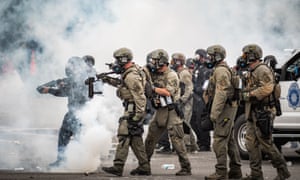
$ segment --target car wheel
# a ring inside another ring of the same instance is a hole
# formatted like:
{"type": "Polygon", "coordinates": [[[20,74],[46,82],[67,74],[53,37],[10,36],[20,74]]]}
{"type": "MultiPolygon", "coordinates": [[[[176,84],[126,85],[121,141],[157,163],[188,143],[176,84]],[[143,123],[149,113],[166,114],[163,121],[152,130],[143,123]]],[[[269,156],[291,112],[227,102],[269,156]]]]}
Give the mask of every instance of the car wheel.
{"type": "Polygon", "coordinates": [[[243,114],[236,119],[234,127],[234,137],[237,143],[237,145],[240,155],[241,159],[245,160],[249,159],[249,156],[246,147],[245,143],[246,129],[246,122],[245,115],[243,114]]]}

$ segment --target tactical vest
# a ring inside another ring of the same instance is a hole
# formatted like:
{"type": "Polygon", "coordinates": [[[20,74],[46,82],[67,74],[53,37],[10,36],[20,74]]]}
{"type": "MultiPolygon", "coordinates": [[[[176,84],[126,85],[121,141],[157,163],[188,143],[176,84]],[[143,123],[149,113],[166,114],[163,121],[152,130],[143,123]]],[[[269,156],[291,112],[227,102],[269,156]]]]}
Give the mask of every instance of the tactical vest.
{"type": "Polygon", "coordinates": [[[161,75],[156,75],[153,79],[154,86],[162,88],[166,88],[167,87],[167,83],[169,79],[168,75],[169,76],[172,73],[174,73],[174,76],[176,76],[178,80],[178,83],[176,88],[175,86],[175,90],[174,94],[171,95],[173,100],[173,101],[177,101],[179,99],[180,95],[179,79],[177,73],[170,69],[169,69],[161,75]]]}
{"type": "MultiPolygon", "coordinates": [[[[257,68],[262,65],[266,66],[269,70],[270,69],[271,72],[273,76],[273,80],[274,86],[273,90],[270,96],[272,96],[273,93],[274,95],[275,100],[276,99],[278,100],[280,98],[281,94],[281,87],[278,80],[277,82],[276,79],[275,74],[273,70],[273,69],[270,68],[270,67],[263,63],[260,64],[255,67],[256,68],[251,71],[253,71],[257,68]]],[[[259,82],[255,82],[258,87],[259,83],[258,85],[259,82]]],[[[273,98],[273,97],[267,97],[269,98],[273,98]]]]}
{"type": "Polygon", "coordinates": [[[150,94],[152,90],[151,79],[148,79],[150,78],[146,76],[146,72],[143,69],[143,68],[135,64],[134,65],[124,72],[124,74],[122,74],[122,82],[123,80],[122,86],[118,89],[117,94],[119,98],[127,100],[129,99],[133,99],[133,98],[127,87],[124,83],[124,81],[129,73],[136,71],[142,79],[142,83],[145,90],[145,96],[148,98],[153,95],[150,94]],[[151,91],[149,91],[149,89],[150,87],[151,91]]]}
{"type": "MultiPolygon", "coordinates": [[[[230,72],[231,76],[230,83],[231,81],[232,90],[228,96],[229,97],[228,100],[230,104],[232,102],[230,101],[235,101],[239,100],[239,89],[240,77],[236,74],[232,72],[232,71],[227,65],[223,64],[219,64],[216,68],[220,67],[224,67],[230,72]]],[[[209,82],[210,86],[208,88],[208,93],[211,95],[213,95],[215,88],[215,83],[212,79],[213,75],[213,73],[210,78],[210,82],[213,81],[212,84],[210,83],[209,82]]]]}
{"type": "MultiPolygon", "coordinates": [[[[261,103],[259,104],[266,104],[266,102],[268,106],[275,106],[276,110],[276,116],[280,116],[282,115],[281,108],[280,99],[279,101],[281,94],[281,87],[279,83],[279,77],[278,80],[275,74],[275,73],[272,68],[271,68],[267,65],[263,63],[262,63],[258,65],[251,71],[253,71],[260,66],[263,65],[270,69],[271,72],[273,76],[273,80],[274,86],[272,93],[268,96],[264,98],[264,99],[260,101],[261,103]]],[[[259,82],[255,82],[257,87],[259,86],[259,82]]]]}

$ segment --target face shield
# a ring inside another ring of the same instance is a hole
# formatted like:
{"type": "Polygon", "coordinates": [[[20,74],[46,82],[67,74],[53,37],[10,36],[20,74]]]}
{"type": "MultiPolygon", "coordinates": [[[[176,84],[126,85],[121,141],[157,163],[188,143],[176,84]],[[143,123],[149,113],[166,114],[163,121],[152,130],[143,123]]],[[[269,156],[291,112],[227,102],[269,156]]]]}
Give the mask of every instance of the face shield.
{"type": "Polygon", "coordinates": [[[247,64],[247,65],[251,64],[251,63],[256,61],[256,58],[255,53],[251,52],[245,52],[247,53],[243,53],[242,58],[245,59],[245,60],[247,64]]]}
{"type": "Polygon", "coordinates": [[[242,68],[242,69],[247,67],[248,65],[246,59],[245,60],[242,56],[237,59],[237,64],[235,64],[239,67],[237,68],[242,68]]]}
{"type": "Polygon", "coordinates": [[[211,69],[215,66],[215,62],[217,61],[215,61],[213,56],[208,55],[206,60],[204,62],[205,66],[209,69],[211,69]]]}
{"type": "Polygon", "coordinates": [[[170,64],[170,68],[176,71],[177,71],[178,68],[182,66],[182,61],[178,59],[172,59],[170,64]]]}
{"type": "Polygon", "coordinates": [[[157,69],[156,68],[154,63],[153,62],[152,58],[147,58],[147,61],[146,66],[149,71],[149,72],[154,73],[155,73],[157,69]]]}

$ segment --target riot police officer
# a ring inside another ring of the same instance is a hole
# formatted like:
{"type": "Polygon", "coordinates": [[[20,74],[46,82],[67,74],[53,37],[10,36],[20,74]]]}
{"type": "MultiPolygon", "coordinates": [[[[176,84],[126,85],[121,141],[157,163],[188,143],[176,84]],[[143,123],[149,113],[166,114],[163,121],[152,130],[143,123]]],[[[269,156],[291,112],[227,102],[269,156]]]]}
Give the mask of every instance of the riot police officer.
{"type": "Polygon", "coordinates": [[[210,135],[210,131],[203,128],[201,124],[203,122],[203,118],[202,117],[206,114],[207,110],[203,97],[203,87],[204,83],[208,80],[212,72],[212,69],[207,68],[205,64],[205,59],[206,61],[207,55],[206,50],[202,49],[197,49],[195,52],[193,76],[193,86],[194,84],[193,93],[193,110],[191,120],[191,125],[195,132],[197,137],[197,142],[199,149],[199,151],[210,151],[211,139],[210,135]]]}
{"type": "Polygon", "coordinates": [[[58,149],[57,160],[49,165],[50,168],[57,167],[65,162],[65,150],[71,139],[71,137],[78,137],[81,128],[81,124],[80,120],[76,116],[76,112],[80,110],[86,103],[89,100],[87,87],[84,82],[89,76],[95,76],[95,74],[91,74],[90,67],[86,64],[82,58],[78,57],[71,57],[68,61],[65,68],[66,78],[55,80],[42,85],[37,88],[38,92],[44,94],[48,93],[60,97],[68,97],[68,111],[65,115],[61,126],[59,130],[58,145],[58,149]]]}
{"type": "Polygon", "coordinates": [[[158,49],[151,52],[152,65],[155,67],[155,71],[151,73],[153,84],[154,98],[152,98],[153,104],[156,109],[155,115],[153,119],[150,123],[148,133],[145,142],[146,151],[149,162],[150,162],[152,156],[156,145],[162,133],[167,129],[169,135],[172,143],[173,147],[178,155],[181,168],[175,175],[182,176],[191,175],[191,165],[187,156],[186,148],[184,144],[183,138],[184,134],[183,129],[183,122],[181,118],[183,112],[175,105],[179,100],[180,96],[179,81],[177,74],[168,67],[169,63],[169,57],[166,51],[162,49],[158,49]]]}
{"type": "Polygon", "coordinates": [[[245,114],[247,121],[246,141],[246,145],[249,155],[251,174],[243,179],[252,180],[260,180],[264,179],[262,169],[262,156],[261,151],[267,153],[271,159],[273,167],[277,168],[277,175],[276,180],[288,179],[290,176],[285,160],[274,144],[272,138],[272,128],[276,112],[276,108],[270,103],[272,99],[271,95],[274,89],[275,82],[274,75],[271,70],[271,69],[261,62],[262,54],[262,48],[255,44],[248,44],[242,48],[243,55],[242,56],[247,61],[249,72],[250,72],[247,81],[246,87],[243,91],[241,96],[245,102],[245,114]]]}
{"type": "Polygon", "coordinates": [[[194,152],[199,149],[196,143],[196,137],[194,136],[194,132],[192,128],[190,123],[193,110],[193,91],[192,72],[188,70],[190,69],[184,67],[186,58],[185,58],[184,54],[180,53],[176,53],[172,54],[171,64],[171,68],[175,70],[177,73],[179,77],[180,83],[180,96],[179,103],[181,104],[184,114],[184,126],[186,130],[187,135],[185,135],[184,140],[188,152],[194,152]]]}
{"type": "Polygon", "coordinates": [[[267,55],[266,57],[265,55],[263,62],[266,64],[270,67],[271,67],[274,72],[276,69],[277,61],[275,56],[273,55],[267,55]]]}
{"type": "MultiPolygon", "coordinates": [[[[138,160],[138,167],[130,172],[131,175],[151,175],[150,165],[146,154],[142,136],[144,131],[143,126],[143,121],[146,105],[146,97],[144,93],[145,89],[145,83],[146,81],[140,71],[140,67],[132,62],[133,55],[130,49],[126,48],[120,48],[113,53],[115,60],[113,67],[113,69],[116,73],[121,74],[122,83],[117,86],[117,94],[119,98],[123,101],[124,110],[124,114],[119,118],[118,138],[119,142],[117,146],[115,157],[113,162],[113,166],[109,167],[101,167],[105,172],[119,176],[122,176],[125,164],[129,151],[129,147],[131,147],[138,160]]],[[[110,83],[104,80],[105,83],[110,83]]]]}
{"type": "Polygon", "coordinates": [[[225,61],[226,53],[225,49],[220,45],[214,45],[207,48],[207,52],[209,56],[209,59],[206,64],[209,68],[214,68],[213,73],[209,79],[209,85],[207,90],[207,94],[212,97],[212,103],[210,113],[210,118],[213,123],[214,128],[213,143],[213,149],[215,153],[217,160],[215,167],[215,173],[205,177],[206,180],[238,179],[242,177],[240,156],[238,150],[237,145],[233,136],[233,131],[234,121],[237,110],[237,102],[233,99],[234,91],[234,87],[232,83],[232,72],[225,61]],[[227,154],[229,158],[229,173],[227,166],[227,154]]]}

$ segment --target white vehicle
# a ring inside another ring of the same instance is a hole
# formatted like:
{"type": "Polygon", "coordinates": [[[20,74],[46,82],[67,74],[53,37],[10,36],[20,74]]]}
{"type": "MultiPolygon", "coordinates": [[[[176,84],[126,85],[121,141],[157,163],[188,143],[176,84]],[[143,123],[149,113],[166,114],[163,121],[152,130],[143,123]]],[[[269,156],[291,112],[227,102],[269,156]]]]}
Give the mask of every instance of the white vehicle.
{"type": "MultiPolygon", "coordinates": [[[[281,95],[280,99],[282,114],[281,116],[276,116],[274,121],[274,125],[273,134],[274,142],[280,151],[282,145],[283,145],[289,141],[300,141],[300,84],[300,50],[295,50],[290,58],[278,69],[275,71],[280,74],[281,95]]],[[[240,154],[242,159],[248,159],[248,154],[247,150],[245,146],[246,122],[244,112],[244,106],[241,106],[238,111],[235,122],[235,128],[234,132],[240,154]]]]}

